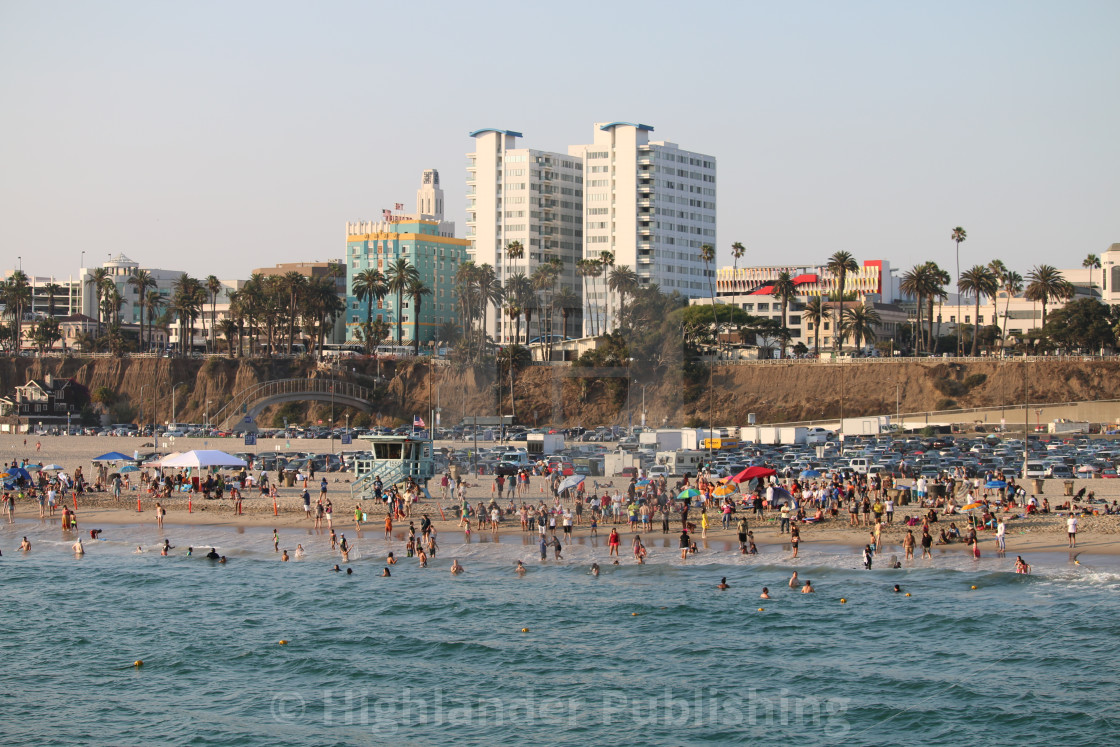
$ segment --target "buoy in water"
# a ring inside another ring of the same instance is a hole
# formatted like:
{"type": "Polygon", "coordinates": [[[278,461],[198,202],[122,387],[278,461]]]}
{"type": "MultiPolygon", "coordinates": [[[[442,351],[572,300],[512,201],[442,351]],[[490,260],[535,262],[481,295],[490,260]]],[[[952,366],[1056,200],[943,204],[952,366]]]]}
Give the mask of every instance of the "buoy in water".
{"type": "Polygon", "coordinates": [[[910,593],[906,593],[905,595],[906,597],[910,597],[911,595],[910,593]]]}
{"type": "Polygon", "coordinates": [[[289,642],[286,640],[280,640],[279,643],[279,645],[285,645],[289,642]]]}
{"type": "Polygon", "coordinates": [[[521,629],[521,632],[524,633],[531,632],[528,630],[530,629],[526,627],[521,629]]]}
{"type": "Polygon", "coordinates": [[[639,613],[635,612],[634,613],[633,611],[632,616],[638,616],[639,613]]]}
{"type": "Polygon", "coordinates": [[[845,604],[847,600],[844,598],[842,598],[839,600],[841,604],[845,604]]]}
{"type": "Polygon", "coordinates": [[[764,611],[764,608],[760,608],[762,607],[758,608],[759,613],[764,611]]]}
{"type": "Polygon", "coordinates": [[[138,668],[144,665],[142,660],[137,660],[135,661],[134,661],[132,666],[138,668]]]}
{"type": "Polygon", "coordinates": [[[976,590],[977,588],[977,586],[976,585],[972,585],[971,588],[972,590],[976,590]]]}

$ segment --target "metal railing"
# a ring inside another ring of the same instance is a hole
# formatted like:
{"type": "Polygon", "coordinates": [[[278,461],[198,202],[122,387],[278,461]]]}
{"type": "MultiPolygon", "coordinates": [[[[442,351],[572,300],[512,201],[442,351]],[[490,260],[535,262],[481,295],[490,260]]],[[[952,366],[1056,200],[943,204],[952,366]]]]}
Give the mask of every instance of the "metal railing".
{"type": "Polygon", "coordinates": [[[373,391],[363,386],[342,380],[319,378],[299,378],[266,381],[235,393],[232,399],[215,413],[212,422],[231,426],[252,404],[264,399],[284,395],[313,394],[326,394],[369,401],[373,399],[373,391]]]}

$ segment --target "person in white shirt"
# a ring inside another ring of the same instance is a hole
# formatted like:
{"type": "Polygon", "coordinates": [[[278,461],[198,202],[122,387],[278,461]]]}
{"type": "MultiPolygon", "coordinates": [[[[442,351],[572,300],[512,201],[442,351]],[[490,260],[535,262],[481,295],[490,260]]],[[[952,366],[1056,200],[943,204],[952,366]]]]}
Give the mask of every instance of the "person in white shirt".
{"type": "Polygon", "coordinates": [[[1071,513],[1067,520],[1067,528],[1069,544],[1069,547],[1076,547],[1077,518],[1071,513]]]}
{"type": "Polygon", "coordinates": [[[1005,551],[1005,538],[1006,526],[1004,521],[1001,517],[997,523],[996,532],[996,537],[1000,553],[1001,552],[1005,551]]]}

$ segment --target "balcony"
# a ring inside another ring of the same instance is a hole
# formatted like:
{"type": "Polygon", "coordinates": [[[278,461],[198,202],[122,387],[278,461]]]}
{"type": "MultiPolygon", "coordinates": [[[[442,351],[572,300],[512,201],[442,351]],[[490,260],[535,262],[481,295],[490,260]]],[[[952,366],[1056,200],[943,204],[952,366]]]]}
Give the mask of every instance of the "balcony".
{"type": "Polygon", "coordinates": [[[639,208],[651,208],[655,206],[654,200],[649,197],[646,197],[638,199],[637,204],[639,208]]]}
{"type": "Polygon", "coordinates": [[[653,165],[654,161],[652,155],[645,155],[639,154],[637,161],[638,165],[645,166],[649,166],[653,165]]]}
{"type": "Polygon", "coordinates": [[[653,189],[653,185],[651,181],[647,180],[644,182],[639,184],[637,188],[639,194],[644,195],[648,195],[652,193],[653,189]]]}

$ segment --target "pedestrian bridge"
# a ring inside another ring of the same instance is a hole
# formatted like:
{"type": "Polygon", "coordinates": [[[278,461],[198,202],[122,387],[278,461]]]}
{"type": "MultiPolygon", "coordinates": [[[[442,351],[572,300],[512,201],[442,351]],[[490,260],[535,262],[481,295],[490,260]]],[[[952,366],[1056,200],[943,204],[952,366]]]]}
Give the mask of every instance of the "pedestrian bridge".
{"type": "Polygon", "coordinates": [[[226,430],[233,428],[247,419],[254,421],[265,407],[286,402],[311,400],[329,402],[344,406],[359,408],[366,412],[372,412],[373,390],[350,382],[321,378],[296,378],[275,380],[263,382],[235,393],[232,399],[215,414],[212,421],[219,429],[226,430]]]}

